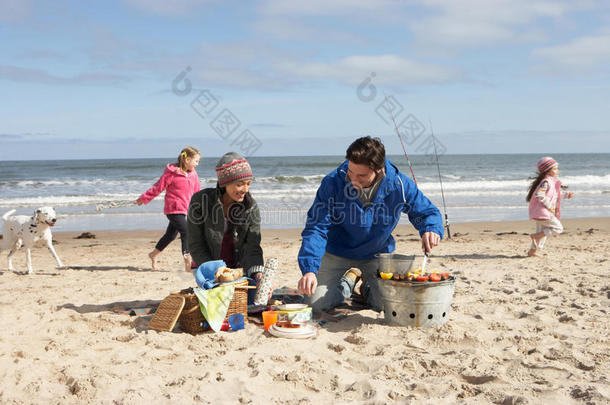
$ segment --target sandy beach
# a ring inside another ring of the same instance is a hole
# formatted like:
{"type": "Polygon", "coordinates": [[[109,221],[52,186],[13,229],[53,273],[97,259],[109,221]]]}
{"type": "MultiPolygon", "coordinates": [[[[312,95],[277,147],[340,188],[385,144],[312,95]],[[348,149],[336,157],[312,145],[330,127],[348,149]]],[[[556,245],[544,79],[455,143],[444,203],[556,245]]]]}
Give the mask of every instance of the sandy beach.
{"type": "MultiPolygon", "coordinates": [[[[191,274],[184,273],[177,240],[159,257],[160,271],[151,271],[147,255],[163,231],[95,232],[95,239],[74,239],[80,232],[54,234],[56,251],[69,269],[59,270],[45,247],[34,248],[32,258],[36,274],[24,275],[6,271],[6,251],[0,257],[1,316],[0,351],[0,402],[6,404],[60,404],[80,403],[137,404],[145,403],[310,404],[343,403],[384,404],[388,403],[601,404],[610,402],[610,354],[608,313],[610,300],[610,218],[564,220],[565,233],[548,241],[543,254],[534,258],[525,258],[533,225],[530,221],[452,224],[453,237],[435,248],[429,268],[453,272],[457,277],[456,291],[449,320],[444,326],[425,329],[384,325],[383,315],[370,310],[359,311],[319,327],[317,337],[309,340],[284,340],[266,334],[259,323],[250,322],[244,331],[192,335],[179,331],[160,333],[147,328],[151,315],[133,316],[119,311],[126,308],[156,305],[171,292],[194,285],[191,274]]],[[[263,230],[264,257],[278,257],[281,267],[275,286],[295,287],[300,275],[296,261],[299,244],[299,229],[263,230]]],[[[419,239],[411,226],[396,228],[397,253],[420,254],[419,239]]],[[[24,271],[26,254],[21,249],[15,256],[15,268],[24,271]]]]}

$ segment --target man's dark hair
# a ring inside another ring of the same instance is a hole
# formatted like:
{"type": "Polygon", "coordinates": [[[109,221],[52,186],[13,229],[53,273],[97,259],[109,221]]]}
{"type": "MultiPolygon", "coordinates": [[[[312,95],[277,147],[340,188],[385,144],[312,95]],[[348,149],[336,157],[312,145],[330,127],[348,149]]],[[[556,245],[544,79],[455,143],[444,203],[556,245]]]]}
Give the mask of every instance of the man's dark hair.
{"type": "Polygon", "coordinates": [[[378,137],[373,138],[369,136],[356,139],[348,148],[346,154],[346,159],[354,163],[369,166],[371,169],[376,171],[385,167],[385,149],[383,144],[378,137]]]}

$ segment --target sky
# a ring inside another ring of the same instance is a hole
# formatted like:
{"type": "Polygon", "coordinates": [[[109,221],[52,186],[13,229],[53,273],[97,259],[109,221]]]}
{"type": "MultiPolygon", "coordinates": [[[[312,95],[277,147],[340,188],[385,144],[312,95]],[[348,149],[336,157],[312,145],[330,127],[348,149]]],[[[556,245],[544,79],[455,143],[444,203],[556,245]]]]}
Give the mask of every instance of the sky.
{"type": "Polygon", "coordinates": [[[564,0],[352,0],[319,1],[109,0],[103,2],[0,0],[0,160],[172,157],[184,146],[193,145],[205,155],[218,156],[230,149],[253,156],[342,154],[353,139],[364,135],[381,136],[389,153],[401,154],[400,133],[408,154],[425,153],[433,134],[441,153],[529,153],[610,152],[610,1],[564,0]]]}

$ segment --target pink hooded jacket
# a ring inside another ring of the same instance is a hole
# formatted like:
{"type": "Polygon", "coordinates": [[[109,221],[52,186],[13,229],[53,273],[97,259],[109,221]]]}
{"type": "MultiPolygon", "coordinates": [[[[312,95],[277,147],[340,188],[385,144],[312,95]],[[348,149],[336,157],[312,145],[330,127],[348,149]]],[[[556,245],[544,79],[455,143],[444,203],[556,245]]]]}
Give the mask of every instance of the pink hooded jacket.
{"type": "Polygon", "coordinates": [[[530,219],[541,220],[546,220],[551,218],[552,214],[538,198],[536,198],[536,194],[541,185],[546,181],[549,187],[548,188],[545,195],[546,199],[552,203],[556,201],[554,214],[559,220],[561,217],[561,213],[560,208],[562,195],[561,188],[561,182],[559,179],[552,176],[546,176],[540,183],[532,196],[529,205],[529,215],[530,219]]]}
{"type": "Polygon", "coordinates": [[[166,189],[164,210],[164,214],[187,214],[190,201],[192,195],[201,189],[198,176],[195,170],[186,174],[173,164],[168,164],[163,174],[157,182],[149,189],[138,198],[145,204],[146,204],[156,197],[164,190],[166,189]]]}

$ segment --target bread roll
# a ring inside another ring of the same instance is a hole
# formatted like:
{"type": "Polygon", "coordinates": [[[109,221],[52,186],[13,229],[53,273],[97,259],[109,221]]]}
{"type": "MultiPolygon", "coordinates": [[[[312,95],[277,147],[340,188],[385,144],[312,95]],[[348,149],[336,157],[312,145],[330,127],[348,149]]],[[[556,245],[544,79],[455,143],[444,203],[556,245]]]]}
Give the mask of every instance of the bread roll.
{"type": "Polygon", "coordinates": [[[215,275],[215,282],[230,282],[238,279],[243,277],[243,268],[239,268],[233,269],[223,266],[218,269],[215,275]]]}

